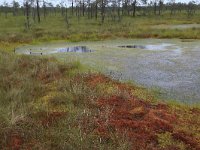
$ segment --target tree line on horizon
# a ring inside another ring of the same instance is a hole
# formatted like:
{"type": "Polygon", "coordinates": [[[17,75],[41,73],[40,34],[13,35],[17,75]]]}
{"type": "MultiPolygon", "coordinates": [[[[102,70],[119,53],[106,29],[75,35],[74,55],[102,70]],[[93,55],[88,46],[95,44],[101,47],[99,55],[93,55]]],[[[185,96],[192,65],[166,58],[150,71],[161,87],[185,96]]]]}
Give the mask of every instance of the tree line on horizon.
{"type": "Polygon", "coordinates": [[[129,16],[134,17],[139,16],[162,15],[167,12],[171,15],[175,15],[178,13],[184,13],[190,17],[194,15],[198,9],[200,11],[200,5],[196,1],[192,0],[188,3],[182,3],[180,2],[176,3],[175,0],[62,0],[56,6],[46,0],[24,0],[22,5],[15,0],[13,0],[10,4],[5,1],[0,7],[0,15],[4,14],[6,19],[9,13],[13,13],[13,16],[17,16],[24,15],[26,19],[26,28],[30,29],[30,19],[32,19],[36,22],[40,23],[42,19],[47,19],[45,18],[51,15],[55,15],[55,16],[59,14],[64,17],[68,25],[69,23],[69,17],[77,17],[79,21],[80,17],[99,20],[102,25],[105,21],[105,17],[110,17],[112,21],[121,21],[123,16],[129,16]]]}

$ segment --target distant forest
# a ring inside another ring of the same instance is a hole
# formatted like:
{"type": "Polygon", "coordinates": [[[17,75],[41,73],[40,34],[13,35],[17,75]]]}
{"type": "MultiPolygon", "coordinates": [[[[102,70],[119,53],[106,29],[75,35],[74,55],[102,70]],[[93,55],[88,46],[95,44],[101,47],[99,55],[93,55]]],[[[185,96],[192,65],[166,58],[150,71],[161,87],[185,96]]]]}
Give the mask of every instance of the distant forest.
{"type": "Polygon", "coordinates": [[[128,16],[132,17],[141,16],[159,16],[167,14],[173,16],[171,15],[183,14],[189,17],[193,17],[191,16],[198,14],[200,9],[200,5],[195,1],[191,1],[188,3],[176,3],[175,0],[166,0],[168,1],[160,0],[155,0],[151,1],[145,0],[90,0],[78,0],[60,1],[60,4],[57,4],[56,6],[49,2],[44,0],[24,0],[24,3],[20,5],[20,3],[14,0],[12,3],[8,3],[5,1],[0,7],[0,16],[5,15],[5,18],[7,18],[9,13],[14,15],[12,16],[19,16],[24,15],[26,18],[26,24],[28,29],[30,26],[30,19],[32,19],[36,22],[40,23],[42,19],[41,18],[45,19],[47,17],[54,15],[54,16],[59,15],[63,16],[67,22],[70,17],[78,17],[76,18],[84,17],[90,19],[99,19],[101,23],[104,23],[106,17],[110,17],[114,21],[120,21],[123,16],[128,16]]]}

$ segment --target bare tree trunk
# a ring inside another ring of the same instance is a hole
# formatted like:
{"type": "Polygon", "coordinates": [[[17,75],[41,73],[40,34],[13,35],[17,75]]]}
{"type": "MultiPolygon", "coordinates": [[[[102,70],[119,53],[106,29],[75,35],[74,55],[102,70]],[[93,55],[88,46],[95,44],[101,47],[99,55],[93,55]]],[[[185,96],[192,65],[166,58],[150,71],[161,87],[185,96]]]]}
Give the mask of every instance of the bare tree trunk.
{"type": "Polygon", "coordinates": [[[86,11],[88,20],[89,18],[90,20],[90,9],[89,11],[90,7],[89,9],[90,5],[89,3],[86,11]]]}
{"type": "Polygon", "coordinates": [[[72,17],[74,13],[74,7],[73,0],[72,1],[72,5],[71,3],[72,11],[72,17]]]}
{"type": "Polygon", "coordinates": [[[84,0],[83,0],[82,7],[82,14],[84,17],[85,13],[85,4],[84,0]]]}
{"type": "Polygon", "coordinates": [[[35,8],[32,8],[32,16],[35,23],[36,14],[36,12],[35,8]]]}
{"type": "Polygon", "coordinates": [[[133,17],[137,16],[136,15],[136,2],[138,1],[134,0],[133,5],[133,17]]]}
{"type": "Polygon", "coordinates": [[[122,15],[124,15],[124,11],[123,4],[124,4],[123,1],[125,0],[122,0],[122,15]]]}
{"type": "Polygon", "coordinates": [[[29,5],[27,0],[26,2],[26,21],[27,19],[26,26],[29,30],[30,28],[30,17],[29,14],[30,16],[29,11],[29,5]]]}
{"type": "Polygon", "coordinates": [[[92,4],[90,0],[88,0],[87,3],[88,8],[87,9],[88,19],[90,19],[94,16],[93,15],[92,7],[93,9],[92,4]]]}
{"type": "Polygon", "coordinates": [[[46,19],[46,5],[44,0],[43,1],[43,14],[44,12],[43,16],[44,14],[44,19],[46,19]]]}
{"type": "Polygon", "coordinates": [[[101,11],[101,22],[104,23],[105,15],[105,7],[104,0],[101,0],[101,6],[102,4],[101,8],[102,6],[101,11]]]}
{"type": "Polygon", "coordinates": [[[157,5],[155,1],[154,3],[154,15],[156,15],[157,9],[157,5]]]}
{"type": "Polygon", "coordinates": [[[90,16],[92,20],[93,16],[93,4],[90,4],[91,7],[89,8],[91,8],[90,13],[91,15],[90,16]]]}
{"type": "Polygon", "coordinates": [[[120,10],[121,7],[120,7],[122,0],[117,0],[117,9],[118,21],[120,22],[121,21],[121,17],[120,10]]]}
{"type": "Polygon", "coordinates": [[[162,1],[160,0],[159,3],[159,15],[161,15],[162,5],[162,1]]]}
{"type": "Polygon", "coordinates": [[[117,11],[119,21],[120,19],[120,6],[118,6],[117,11]]]}
{"type": "Polygon", "coordinates": [[[78,6],[76,6],[76,18],[78,15],[78,6]]]}
{"type": "Polygon", "coordinates": [[[79,3],[78,12],[78,23],[80,21],[81,9],[81,2],[79,3]]]}
{"type": "Polygon", "coordinates": [[[56,16],[57,11],[55,6],[54,11],[54,16],[56,16]]]}
{"type": "Polygon", "coordinates": [[[125,0],[124,3],[124,14],[127,15],[128,11],[128,0],[125,0]]]}
{"type": "Polygon", "coordinates": [[[36,1],[37,5],[37,11],[38,23],[40,23],[40,12],[39,8],[40,10],[39,4],[39,0],[36,1]]]}
{"type": "Polygon", "coordinates": [[[97,0],[96,0],[95,5],[95,17],[97,20],[98,16],[98,9],[97,0]]]}
{"type": "Polygon", "coordinates": [[[66,12],[65,19],[67,26],[68,28],[69,26],[68,13],[67,6],[66,8],[66,12]]]}

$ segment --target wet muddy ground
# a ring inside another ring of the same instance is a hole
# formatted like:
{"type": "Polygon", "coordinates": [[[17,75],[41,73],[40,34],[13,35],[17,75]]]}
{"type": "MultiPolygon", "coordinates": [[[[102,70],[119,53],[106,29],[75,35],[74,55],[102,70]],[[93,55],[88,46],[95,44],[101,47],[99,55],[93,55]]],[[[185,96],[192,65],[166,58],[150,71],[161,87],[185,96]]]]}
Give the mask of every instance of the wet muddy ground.
{"type": "Polygon", "coordinates": [[[150,88],[158,88],[161,92],[162,99],[178,100],[187,103],[195,103],[200,101],[200,41],[196,40],[160,39],[150,39],[126,40],[120,39],[118,40],[91,42],[67,43],[66,42],[54,43],[48,43],[37,45],[28,45],[16,49],[16,53],[30,54],[30,48],[32,53],[40,54],[41,53],[55,56],[65,61],[78,60],[82,63],[88,65],[93,68],[101,71],[112,76],[113,77],[125,81],[132,81],[150,88]],[[76,46],[85,48],[87,52],[69,51],[66,49],[76,46]]]}

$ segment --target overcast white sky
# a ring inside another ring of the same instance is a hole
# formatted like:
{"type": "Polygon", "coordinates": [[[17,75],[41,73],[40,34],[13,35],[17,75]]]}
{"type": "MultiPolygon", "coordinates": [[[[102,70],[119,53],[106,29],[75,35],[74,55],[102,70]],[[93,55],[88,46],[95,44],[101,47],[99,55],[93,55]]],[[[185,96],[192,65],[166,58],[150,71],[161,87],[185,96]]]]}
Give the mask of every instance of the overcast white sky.
{"type": "MultiPolygon", "coordinates": [[[[46,0],[49,2],[54,3],[52,4],[57,4],[61,2],[63,0],[46,0]]],[[[4,3],[5,1],[10,4],[13,0],[0,0],[0,5],[4,3]]],[[[186,3],[192,0],[174,0],[177,2],[186,2],[186,3]]],[[[25,0],[15,0],[21,3],[25,0]]],[[[199,4],[200,0],[194,0],[197,1],[199,4]]],[[[170,0],[165,0],[163,1],[167,2],[170,0]]]]}

